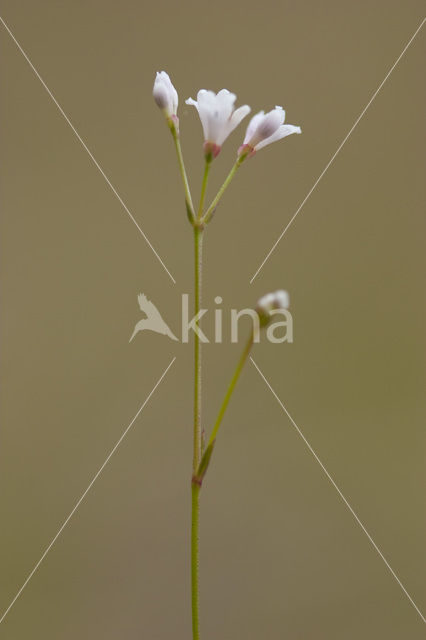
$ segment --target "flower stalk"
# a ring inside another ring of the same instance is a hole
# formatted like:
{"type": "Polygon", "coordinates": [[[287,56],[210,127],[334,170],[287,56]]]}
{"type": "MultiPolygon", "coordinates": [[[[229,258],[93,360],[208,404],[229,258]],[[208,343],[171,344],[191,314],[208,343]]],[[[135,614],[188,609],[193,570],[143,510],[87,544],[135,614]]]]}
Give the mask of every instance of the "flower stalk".
{"type": "Polygon", "coordinates": [[[189,185],[182,153],[179,134],[178,130],[173,120],[169,125],[172,135],[175,147],[180,171],[184,189],[185,196],[185,200],[187,212],[190,222],[192,222],[195,220],[195,216],[193,204],[189,185]]]}
{"type": "Polygon", "coordinates": [[[217,206],[225,191],[231,182],[235,175],[237,170],[241,165],[247,156],[243,155],[238,157],[221,187],[220,188],[217,194],[209,206],[207,210],[202,219],[205,224],[208,224],[215,212],[217,206]]]}
{"type": "Polygon", "coordinates": [[[225,413],[239,378],[252,348],[254,340],[254,330],[252,329],[243,351],[238,362],[227,389],[207,445],[199,466],[193,480],[193,484],[197,484],[201,488],[202,483],[210,462],[218,433],[220,427],[225,413]]]}

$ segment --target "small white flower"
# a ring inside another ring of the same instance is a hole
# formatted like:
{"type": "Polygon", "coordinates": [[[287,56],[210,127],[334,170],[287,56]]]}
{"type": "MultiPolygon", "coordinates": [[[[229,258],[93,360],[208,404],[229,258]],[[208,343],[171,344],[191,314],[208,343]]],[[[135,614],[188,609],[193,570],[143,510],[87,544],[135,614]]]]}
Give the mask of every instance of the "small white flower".
{"type": "Polygon", "coordinates": [[[273,309],[288,309],[290,305],[289,296],[288,292],[284,290],[279,290],[267,294],[258,300],[256,308],[261,320],[264,324],[268,323],[271,318],[270,314],[273,309]]]}
{"type": "Polygon", "coordinates": [[[185,103],[197,107],[203,130],[205,142],[204,149],[206,154],[210,153],[215,157],[217,156],[223,143],[230,134],[250,111],[250,107],[247,105],[242,106],[234,111],[234,104],[237,96],[225,89],[220,90],[216,95],[213,91],[201,90],[197,93],[197,102],[191,98],[187,99],[185,103]]]}
{"type": "Polygon", "coordinates": [[[158,107],[163,110],[167,118],[172,118],[177,116],[178,100],[178,95],[176,90],[171,81],[169,75],[164,71],[157,72],[153,89],[153,97],[158,107]]]}
{"type": "Polygon", "coordinates": [[[282,107],[278,106],[266,114],[262,110],[253,117],[248,126],[243,144],[239,150],[239,155],[245,153],[250,156],[263,147],[282,138],[294,133],[301,134],[301,127],[284,124],[285,116],[285,112],[282,107]]]}

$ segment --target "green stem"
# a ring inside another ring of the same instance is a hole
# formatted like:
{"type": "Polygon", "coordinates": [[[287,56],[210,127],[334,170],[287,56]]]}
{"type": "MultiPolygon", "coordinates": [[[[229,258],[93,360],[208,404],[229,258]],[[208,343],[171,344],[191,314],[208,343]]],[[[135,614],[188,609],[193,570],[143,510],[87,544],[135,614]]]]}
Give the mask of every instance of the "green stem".
{"type": "Polygon", "coordinates": [[[238,362],[226,392],[210,437],[207,445],[203,453],[200,464],[197,469],[196,473],[193,474],[193,486],[197,484],[200,489],[205,475],[209,466],[216,439],[222,420],[242,370],[251,350],[254,340],[254,328],[253,328],[243,351],[238,362]]]}
{"type": "Polygon", "coordinates": [[[209,222],[220,199],[232,180],[237,170],[241,165],[245,158],[239,157],[231,169],[228,175],[211,204],[210,205],[202,219],[205,224],[209,222]]]}
{"type": "MultiPolygon", "coordinates": [[[[194,424],[193,471],[196,471],[201,457],[201,393],[202,389],[201,370],[201,344],[197,332],[194,332],[194,424]]],[[[201,306],[202,266],[203,230],[196,226],[194,228],[194,276],[195,274],[194,308],[195,316],[199,313],[201,306]]]]}
{"type": "Polygon", "coordinates": [[[224,398],[211,434],[209,439],[208,446],[212,445],[216,438],[224,415],[235,387],[253,344],[254,338],[254,331],[252,330],[235,370],[230,382],[224,398]]]}
{"type": "MultiPolygon", "coordinates": [[[[191,593],[193,640],[199,640],[199,523],[199,493],[200,487],[192,481],[192,513],[191,536],[191,593]]],[[[194,422],[193,445],[193,477],[195,475],[201,460],[202,453],[201,440],[202,436],[201,423],[201,393],[202,389],[201,366],[201,343],[198,335],[195,331],[194,340],[194,422]]],[[[201,305],[202,265],[202,251],[203,229],[195,224],[194,229],[194,260],[195,290],[194,294],[195,302],[195,316],[199,312],[201,305]]],[[[204,185],[202,192],[206,190],[204,185]]]]}
{"type": "Polygon", "coordinates": [[[193,218],[195,218],[194,208],[191,195],[188,181],[181,148],[179,135],[177,131],[175,126],[171,127],[171,131],[175,146],[178,160],[179,167],[181,175],[184,188],[185,196],[187,207],[193,218]]]}
{"type": "Polygon", "coordinates": [[[210,167],[211,165],[211,159],[206,158],[203,179],[202,183],[200,201],[198,211],[197,219],[200,220],[202,216],[207,185],[210,167]]]}
{"type": "Polygon", "coordinates": [[[192,485],[192,513],[191,536],[191,593],[192,615],[192,624],[193,640],[199,640],[200,636],[199,625],[199,500],[200,486],[193,482],[192,485]]]}

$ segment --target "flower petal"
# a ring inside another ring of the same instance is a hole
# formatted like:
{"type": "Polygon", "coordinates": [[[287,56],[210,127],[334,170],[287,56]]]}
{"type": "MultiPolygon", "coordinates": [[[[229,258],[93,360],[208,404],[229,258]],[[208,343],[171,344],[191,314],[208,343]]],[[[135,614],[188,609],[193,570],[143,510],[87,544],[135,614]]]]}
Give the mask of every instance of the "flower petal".
{"type": "Polygon", "coordinates": [[[202,124],[205,142],[220,148],[225,140],[247,114],[251,109],[246,105],[234,111],[234,104],[237,96],[226,89],[222,89],[216,94],[211,91],[207,91],[203,89],[198,92],[196,102],[191,98],[186,101],[190,105],[196,106],[202,124]]]}
{"type": "Polygon", "coordinates": [[[197,109],[198,111],[198,102],[191,98],[189,98],[184,102],[187,104],[193,106],[195,106],[197,109]]]}
{"type": "Polygon", "coordinates": [[[197,93],[198,103],[198,110],[203,129],[204,137],[206,141],[215,142],[214,136],[215,128],[214,115],[217,110],[216,107],[216,96],[213,91],[201,90],[197,93]]]}
{"type": "Polygon", "coordinates": [[[295,126],[287,124],[283,124],[278,128],[276,132],[267,138],[258,143],[255,147],[256,151],[268,145],[285,137],[294,133],[301,134],[301,129],[299,126],[295,126]]]}
{"type": "Polygon", "coordinates": [[[231,117],[234,108],[234,104],[236,100],[236,95],[230,92],[226,89],[221,89],[218,93],[215,100],[216,106],[220,112],[223,117],[224,121],[230,117],[231,117]]]}
{"type": "Polygon", "coordinates": [[[240,107],[233,112],[230,117],[228,117],[224,123],[221,131],[218,137],[217,144],[222,145],[225,140],[240,123],[243,119],[249,113],[251,109],[248,105],[243,105],[245,106],[240,107]]]}
{"type": "Polygon", "coordinates": [[[251,110],[250,106],[246,105],[243,105],[234,111],[231,117],[232,128],[231,131],[235,129],[241,122],[250,112],[251,110]]]}
{"type": "Polygon", "coordinates": [[[276,108],[267,113],[259,124],[255,132],[255,136],[258,140],[267,138],[274,134],[277,130],[284,122],[285,114],[284,110],[280,107],[276,108]]]}
{"type": "Polygon", "coordinates": [[[263,118],[264,116],[264,111],[262,110],[253,116],[250,121],[248,125],[243,143],[243,144],[247,144],[248,142],[252,137],[258,125],[263,118]]]}
{"type": "Polygon", "coordinates": [[[197,97],[197,101],[189,97],[185,102],[189,105],[194,106],[198,111],[203,130],[204,138],[207,139],[208,133],[208,119],[209,109],[208,105],[211,98],[208,94],[213,92],[208,92],[202,89],[203,90],[198,91],[197,97]]]}
{"type": "Polygon", "coordinates": [[[178,102],[178,95],[176,90],[171,81],[169,75],[164,71],[156,72],[156,76],[154,84],[153,93],[154,99],[158,106],[165,111],[166,115],[169,117],[177,114],[178,102]]]}

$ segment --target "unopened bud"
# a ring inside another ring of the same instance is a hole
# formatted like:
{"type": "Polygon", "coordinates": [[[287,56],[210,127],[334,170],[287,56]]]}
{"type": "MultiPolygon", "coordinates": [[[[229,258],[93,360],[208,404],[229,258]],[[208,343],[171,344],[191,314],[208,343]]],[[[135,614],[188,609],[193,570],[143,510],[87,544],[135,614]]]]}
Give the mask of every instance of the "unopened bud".
{"type": "Polygon", "coordinates": [[[178,103],[178,94],[165,70],[161,72],[157,72],[153,89],[153,97],[158,107],[163,110],[167,118],[176,118],[178,103]]]}
{"type": "Polygon", "coordinates": [[[271,311],[278,309],[288,309],[290,304],[288,291],[283,290],[279,290],[265,295],[257,301],[256,310],[260,318],[261,326],[268,324],[271,319],[271,311]]]}

